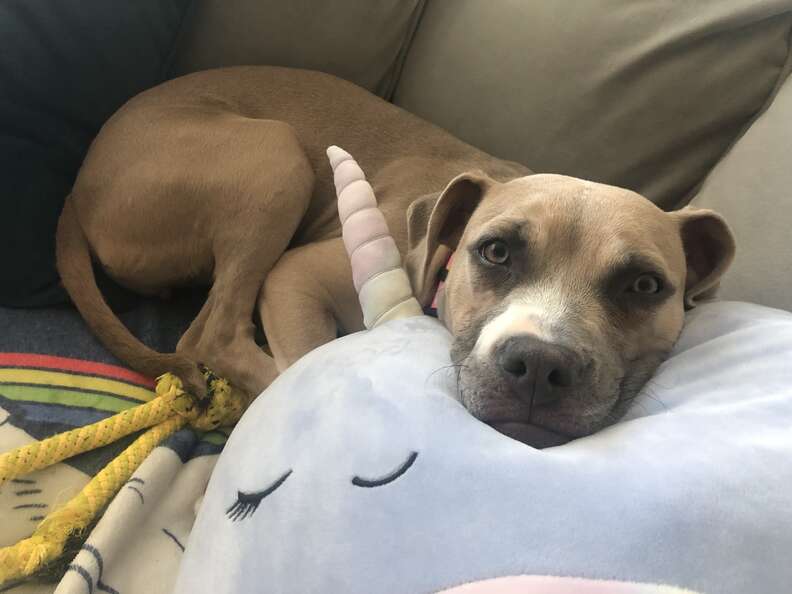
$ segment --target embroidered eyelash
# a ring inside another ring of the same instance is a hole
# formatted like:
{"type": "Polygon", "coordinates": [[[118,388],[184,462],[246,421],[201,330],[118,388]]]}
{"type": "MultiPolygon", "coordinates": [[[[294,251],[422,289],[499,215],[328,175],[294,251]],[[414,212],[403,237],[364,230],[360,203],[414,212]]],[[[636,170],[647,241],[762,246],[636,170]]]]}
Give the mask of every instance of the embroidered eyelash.
{"type": "Polygon", "coordinates": [[[238,491],[237,501],[226,510],[227,517],[232,521],[240,521],[252,515],[256,511],[262,500],[273,492],[285,482],[292,472],[291,469],[269,487],[261,491],[249,493],[238,491]]]}
{"type": "Polygon", "coordinates": [[[377,479],[366,479],[355,475],[352,479],[352,484],[359,487],[370,488],[382,486],[394,481],[405,473],[412,465],[415,461],[418,455],[418,452],[413,451],[402,465],[390,474],[377,479]]]}

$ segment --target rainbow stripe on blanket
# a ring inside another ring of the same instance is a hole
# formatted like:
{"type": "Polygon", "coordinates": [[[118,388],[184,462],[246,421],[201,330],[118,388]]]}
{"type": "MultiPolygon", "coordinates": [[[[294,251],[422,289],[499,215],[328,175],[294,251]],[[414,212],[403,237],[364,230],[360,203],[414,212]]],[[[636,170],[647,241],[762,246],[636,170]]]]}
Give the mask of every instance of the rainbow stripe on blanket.
{"type": "MultiPolygon", "coordinates": [[[[39,440],[61,432],[102,420],[118,412],[148,401],[154,397],[154,381],[128,369],[106,363],[31,353],[0,353],[0,408],[8,414],[0,413],[0,432],[6,424],[20,429],[39,440]]],[[[184,429],[162,444],[173,449],[185,461],[196,456],[219,453],[227,438],[228,430],[221,430],[198,434],[190,429],[184,429]]],[[[131,436],[100,450],[80,456],[69,463],[92,475],[135,437],[131,436]]]]}

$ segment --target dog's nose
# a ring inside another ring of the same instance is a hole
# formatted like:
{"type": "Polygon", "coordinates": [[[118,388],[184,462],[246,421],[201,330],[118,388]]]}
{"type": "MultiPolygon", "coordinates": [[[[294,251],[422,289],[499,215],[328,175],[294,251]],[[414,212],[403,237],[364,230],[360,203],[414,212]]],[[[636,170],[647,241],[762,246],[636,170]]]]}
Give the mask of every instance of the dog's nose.
{"type": "Polygon", "coordinates": [[[511,385],[515,395],[524,401],[536,405],[553,403],[569,389],[575,387],[581,382],[585,368],[582,358],[569,348],[544,341],[531,335],[520,335],[508,338],[499,347],[496,355],[498,364],[504,377],[511,385]]]}

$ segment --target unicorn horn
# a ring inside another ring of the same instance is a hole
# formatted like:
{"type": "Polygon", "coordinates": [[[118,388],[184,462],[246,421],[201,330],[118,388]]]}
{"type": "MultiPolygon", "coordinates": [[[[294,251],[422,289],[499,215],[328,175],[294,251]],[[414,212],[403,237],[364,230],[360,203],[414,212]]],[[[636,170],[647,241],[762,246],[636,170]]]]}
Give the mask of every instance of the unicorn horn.
{"type": "Polygon", "coordinates": [[[366,328],[371,329],[386,321],[406,317],[420,316],[424,313],[413,293],[408,277],[401,264],[400,254],[382,213],[379,209],[372,189],[359,165],[349,153],[336,146],[330,146],[326,151],[333,171],[344,244],[350,259],[354,283],[362,309],[366,328]]]}

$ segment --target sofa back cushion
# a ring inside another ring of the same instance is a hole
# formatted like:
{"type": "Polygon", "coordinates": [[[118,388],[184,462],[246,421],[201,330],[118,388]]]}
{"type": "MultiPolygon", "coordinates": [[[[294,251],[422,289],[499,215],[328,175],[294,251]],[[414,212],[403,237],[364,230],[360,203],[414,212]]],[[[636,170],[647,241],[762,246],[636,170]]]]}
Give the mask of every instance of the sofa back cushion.
{"type": "Polygon", "coordinates": [[[336,0],[332,2],[318,2],[314,0],[195,0],[178,45],[173,74],[179,74],[216,67],[246,64],[260,64],[306,68],[328,72],[347,79],[384,96],[390,94],[395,83],[400,65],[425,0],[336,0]]]}
{"type": "Polygon", "coordinates": [[[666,208],[682,203],[773,93],[787,61],[792,7],[790,0],[700,0],[696,2],[636,2],[632,0],[594,0],[576,3],[535,0],[484,2],[478,0],[432,1],[427,5],[406,60],[394,102],[446,128],[463,139],[498,156],[518,161],[540,172],[557,172],[623,186],[639,191],[666,208]]]}

